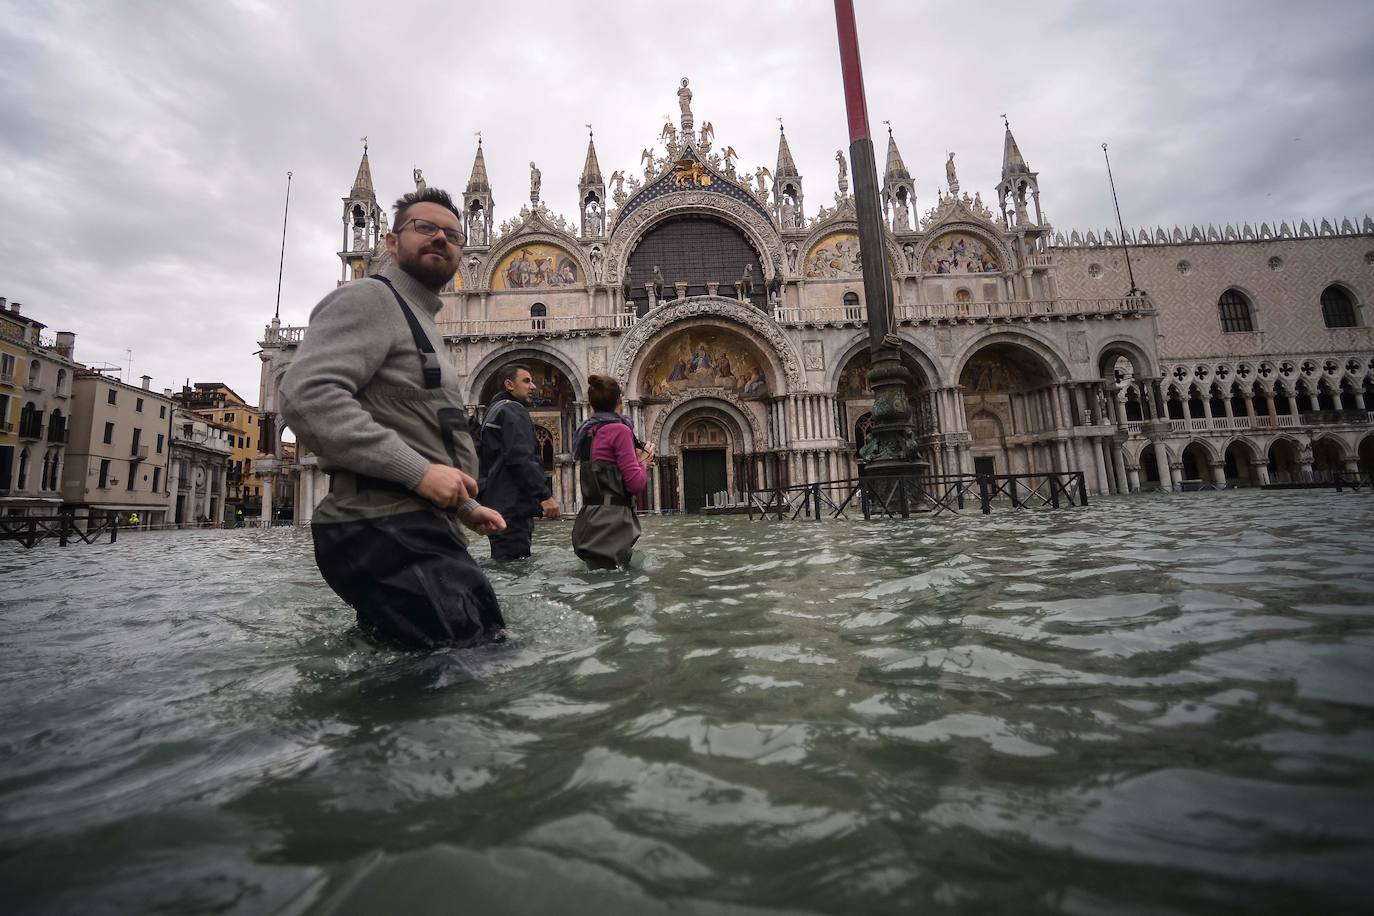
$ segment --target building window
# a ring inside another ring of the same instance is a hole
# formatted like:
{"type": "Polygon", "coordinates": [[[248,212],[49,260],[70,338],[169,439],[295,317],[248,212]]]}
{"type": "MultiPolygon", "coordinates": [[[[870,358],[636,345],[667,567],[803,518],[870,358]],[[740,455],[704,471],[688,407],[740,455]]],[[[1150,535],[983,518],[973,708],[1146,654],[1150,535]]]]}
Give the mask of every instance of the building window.
{"type": "Polygon", "coordinates": [[[1324,289],[1320,298],[1324,323],[1327,328],[1341,328],[1357,326],[1355,306],[1351,297],[1347,291],[1337,285],[1332,285],[1324,289]]]}
{"type": "Polygon", "coordinates": [[[103,443],[106,444],[112,444],[114,432],[114,422],[106,422],[104,426],[103,443]]]}
{"type": "Polygon", "coordinates": [[[60,395],[64,393],[64,391],[66,380],[66,370],[59,368],[56,378],[55,393],[60,395]]]}
{"type": "Polygon", "coordinates": [[[159,418],[164,420],[166,417],[166,405],[160,405],[159,418]]]}
{"type": "Polygon", "coordinates": [[[193,436],[193,424],[189,423],[183,425],[183,437],[189,441],[193,436]]]}
{"type": "Polygon", "coordinates": [[[14,355],[7,354],[0,354],[0,382],[10,383],[14,380],[16,368],[16,359],[14,355]]]}
{"type": "Polygon", "coordinates": [[[141,434],[141,428],[134,428],[132,433],[131,450],[131,454],[137,455],[140,446],[141,434]]]}
{"type": "Polygon", "coordinates": [[[162,468],[160,467],[154,467],[153,471],[152,486],[152,492],[157,493],[160,491],[160,476],[162,468]]]}
{"type": "Polygon", "coordinates": [[[547,326],[547,308],[544,303],[536,302],[530,308],[531,325],[532,329],[537,330],[545,329],[547,326]]]}
{"type": "Polygon", "coordinates": [[[28,480],[30,454],[28,448],[23,448],[20,453],[17,482],[17,489],[22,490],[26,489],[28,480]]]}
{"type": "Polygon", "coordinates": [[[1218,304],[1221,325],[1223,332],[1250,332],[1254,330],[1250,303],[1244,295],[1233,289],[1229,289],[1220,296],[1218,304]]]}
{"type": "Polygon", "coordinates": [[[41,362],[35,359],[30,363],[27,387],[37,389],[41,387],[41,362]]]}
{"type": "Polygon", "coordinates": [[[158,434],[156,440],[156,452],[162,455],[164,447],[164,434],[158,434]]]}
{"type": "Polygon", "coordinates": [[[102,489],[107,488],[108,484],[110,461],[109,459],[101,459],[99,468],[98,487],[102,489]]]}
{"type": "Polygon", "coordinates": [[[112,388],[107,391],[107,404],[112,405],[117,405],[117,390],[112,388]]]}
{"type": "Polygon", "coordinates": [[[136,399],[136,412],[143,412],[144,404],[144,399],[140,397],[136,399]]]}
{"type": "Polygon", "coordinates": [[[126,490],[130,491],[134,491],[137,478],[138,463],[134,461],[130,461],[128,465],[126,485],[126,490]]]}
{"type": "Polygon", "coordinates": [[[235,413],[231,412],[226,412],[224,415],[224,422],[231,423],[235,422],[235,413]]]}
{"type": "Polygon", "coordinates": [[[246,448],[251,449],[253,446],[251,436],[249,436],[246,440],[247,443],[246,448]]]}

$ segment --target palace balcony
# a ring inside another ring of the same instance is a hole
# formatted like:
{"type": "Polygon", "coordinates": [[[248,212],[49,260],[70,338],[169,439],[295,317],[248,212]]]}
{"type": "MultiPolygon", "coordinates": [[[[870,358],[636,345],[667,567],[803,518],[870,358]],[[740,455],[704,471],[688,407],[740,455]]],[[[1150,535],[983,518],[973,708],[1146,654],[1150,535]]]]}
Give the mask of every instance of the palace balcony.
{"type": "MultiPolygon", "coordinates": [[[[1289,429],[1312,426],[1346,425],[1351,426],[1374,426],[1374,411],[1344,410],[1301,413],[1296,415],[1290,414],[1230,417],[1171,419],[1162,422],[1167,422],[1170,434],[1181,434],[1201,432],[1225,432],[1235,430],[1256,430],[1289,429]]],[[[1145,436],[1146,428],[1154,421],[1128,421],[1126,425],[1131,436],[1145,436]]]]}
{"type": "Polygon", "coordinates": [[[632,328],[639,319],[633,311],[620,313],[576,316],[557,316],[491,320],[471,320],[439,322],[437,326],[441,334],[446,338],[568,337],[597,333],[618,333],[632,328]]]}
{"type": "MultiPolygon", "coordinates": [[[[1036,321],[1083,319],[1090,317],[1134,317],[1154,314],[1155,310],[1150,298],[1141,296],[1100,299],[1048,299],[917,304],[903,304],[894,307],[894,319],[897,324],[1036,321]]],[[[778,308],[774,310],[774,319],[782,324],[823,325],[866,324],[866,313],[862,308],[834,306],[818,308],[778,308]]]]}
{"type": "Polygon", "coordinates": [[[305,326],[298,327],[288,326],[275,328],[268,326],[265,330],[262,343],[266,345],[275,345],[280,346],[300,343],[303,339],[307,330],[305,326]]]}
{"type": "Polygon", "coordinates": [[[150,448],[146,445],[136,445],[131,447],[130,459],[134,461],[143,461],[148,459],[150,454],[150,448]]]}

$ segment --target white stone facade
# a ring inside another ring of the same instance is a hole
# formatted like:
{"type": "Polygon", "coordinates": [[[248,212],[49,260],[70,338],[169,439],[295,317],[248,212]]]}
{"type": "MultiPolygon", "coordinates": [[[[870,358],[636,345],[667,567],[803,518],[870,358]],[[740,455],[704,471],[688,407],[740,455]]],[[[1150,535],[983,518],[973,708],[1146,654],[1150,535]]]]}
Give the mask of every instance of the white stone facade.
{"type": "MultiPolygon", "coordinates": [[[[890,136],[882,188],[893,324],[917,384],[911,394],[923,458],[935,474],[1084,471],[1090,493],[1126,492],[1144,488],[1246,485],[1374,468],[1374,342],[1368,298],[1374,287],[1374,224],[1263,239],[1253,230],[1207,233],[1129,236],[1134,285],[1120,250],[1094,236],[1057,236],[1041,211],[1040,188],[1007,128],[996,214],[977,195],[960,194],[953,157],[946,165],[948,191],[918,219],[914,185],[890,136]],[[1351,317],[1352,327],[1327,328],[1322,303],[1340,290],[1326,310],[1351,317]],[[1222,331],[1222,298],[1232,325],[1247,307],[1251,330],[1222,331]]],[[[644,509],[689,512],[711,493],[854,477],[872,402],[866,383],[868,334],[855,219],[843,155],[835,206],[806,214],[800,177],[782,136],[776,171],[737,172],[732,147],[719,148],[710,124],[695,132],[688,91],[679,127],[663,126],[663,154],[645,149],[642,176],[614,171],[608,196],[591,144],[578,193],[587,210],[570,221],[545,209],[532,182],[531,203],[497,229],[492,226],[492,194],[480,148],[464,198],[471,241],[438,319],[472,411],[481,412],[502,364],[528,362],[546,387],[534,412],[556,493],[566,507],[577,503],[570,433],[587,414],[587,377],[594,372],[618,377],[638,433],[660,450],[644,509]]],[[[263,411],[275,411],[275,385],[304,329],[272,325],[263,339],[263,411]]],[[[387,261],[382,245],[339,251],[346,280],[375,272],[387,261]]],[[[366,158],[345,205],[345,220],[377,211],[366,158]]],[[[303,522],[326,487],[307,469],[296,518],[303,522]]],[[[357,239],[375,239],[383,216],[358,230],[357,239]]]]}

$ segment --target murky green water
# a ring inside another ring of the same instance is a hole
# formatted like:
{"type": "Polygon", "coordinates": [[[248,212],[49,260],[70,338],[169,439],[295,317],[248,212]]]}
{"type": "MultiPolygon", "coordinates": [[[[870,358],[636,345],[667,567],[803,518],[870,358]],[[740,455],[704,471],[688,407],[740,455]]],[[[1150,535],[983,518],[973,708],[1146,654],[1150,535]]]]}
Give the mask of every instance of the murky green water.
{"type": "Polygon", "coordinates": [[[886,523],[759,523],[737,518],[646,520],[642,566],[628,574],[582,572],[567,546],[568,524],[541,526],[534,563],[493,574],[516,640],[504,648],[416,656],[378,650],[350,630],[352,616],[317,579],[306,534],[289,530],[126,535],[115,546],[0,550],[0,879],[7,912],[690,913],[1066,913],[1340,912],[1374,905],[1374,498],[1366,493],[1228,493],[1104,500],[1086,510],[886,523]]]}

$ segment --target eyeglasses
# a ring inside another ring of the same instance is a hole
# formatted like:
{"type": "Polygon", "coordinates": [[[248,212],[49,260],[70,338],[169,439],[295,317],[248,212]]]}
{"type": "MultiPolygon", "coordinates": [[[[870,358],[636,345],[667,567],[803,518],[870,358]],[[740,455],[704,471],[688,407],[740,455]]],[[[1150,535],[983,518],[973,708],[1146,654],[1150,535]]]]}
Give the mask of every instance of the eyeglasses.
{"type": "Polygon", "coordinates": [[[427,220],[419,218],[411,218],[393,230],[398,234],[408,226],[412,226],[416,232],[426,237],[432,237],[442,232],[447,241],[456,247],[461,247],[466,238],[461,230],[441,227],[427,220]]]}

